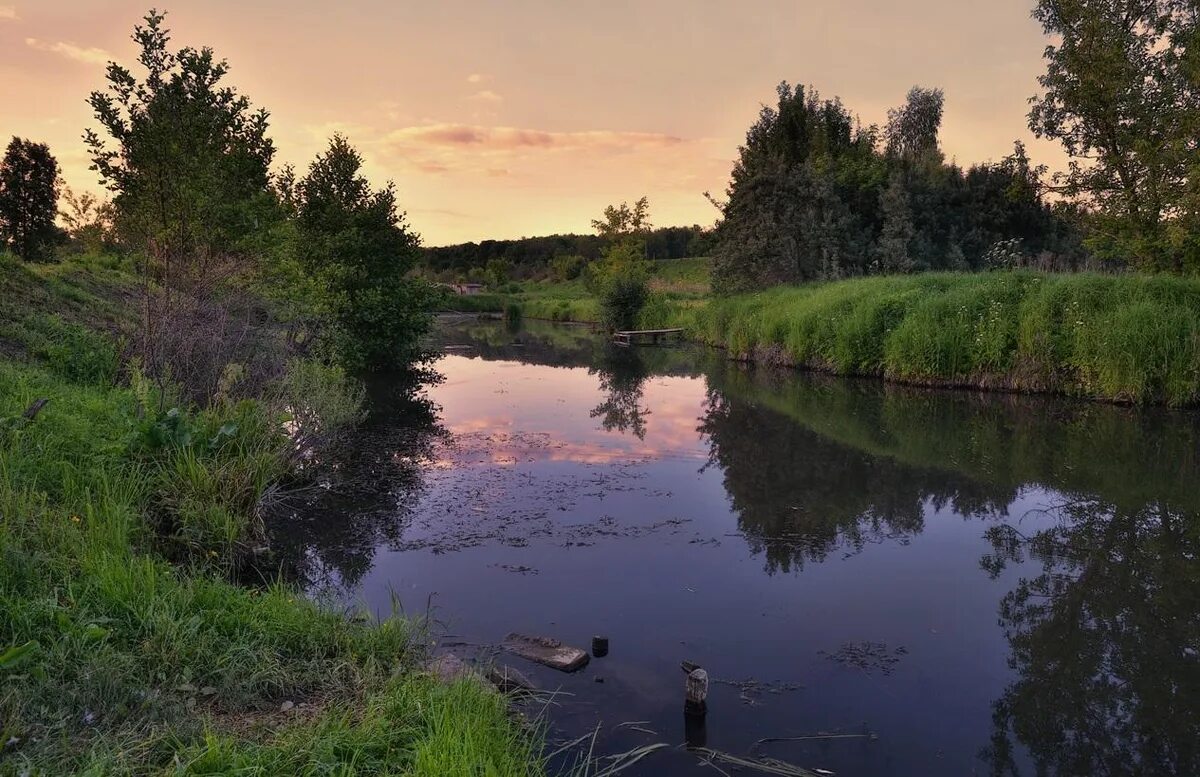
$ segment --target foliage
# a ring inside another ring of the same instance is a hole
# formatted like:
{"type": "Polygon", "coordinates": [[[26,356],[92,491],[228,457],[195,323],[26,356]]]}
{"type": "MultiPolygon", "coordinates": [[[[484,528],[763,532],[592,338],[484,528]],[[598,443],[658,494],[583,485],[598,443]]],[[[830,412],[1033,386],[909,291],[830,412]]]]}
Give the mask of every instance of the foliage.
{"type": "Polygon", "coordinates": [[[77,250],[94,254],[115,249],[114,220],[114,209],[110,201],[102,201],[95,195],[87,191],[77,194],[69,187],[64,187],[63,198],[67,206],[61,213],[69,237],[77,250]]]}
{"type": "Polygon", "coordinates": [[[267,135],[268,115],[264,109],[254,110],[246,97],[222,83],[230,67],[209,48],[170,50],[171,32],[163,26],[165,15],[152,10],[133,34],[145,76],[140,80],[128,69],[116,63],[108,64],[106,90],[93,92],[88,101],[102,130],[89,129],[85,136],[94,167],[114,196],[116,224],[123,237],[138,247],[150,249],[171,271],[173,263],[198,272],[212,256],[245,252],[245,242],[278,215],[268,185],[268,170],[276,149],[267,135]]]}
{"type": "Polygon", "coordinates": [[[282,383],[279,402],[287,411],[294,428],[294,436],[307,441],[318,440],[330,442],[341,437],[354,427],[363,417],[365,396],[363,387],[347,376],[343,368],[310,360],[292,360],[282,383]]]}
{"type": "MultiPolygon", "coordinates": [[[[566,267],[572,266],[577,256],[585,263],[599,259],[607,240],[596,234],[566,234],[508,240],[485,240],[475,243],[422,248],[422,263],[428,272],[447,282],[462,280],[474,270],[482,271],[490,260],[500,258],[510,263],[509,278],[525,280],[547,277],[570,280],[577,276],[574,269],[560,271],[555,265],[568,256],[566,267]]],[[[645,236],[647,258],[656,261],[707,255],[711,248],[711,230],[697,225],[649,229],[645,236]]]]}
{"type": "Polygon", "coordinates": [[[945,274],[859,279],[715,299],[703,307],[678,309],[674,318],[700,340],[728,348],[739,356],[852,374],[879,375],[902,381],[946,385],[968,385],[1027,391],[1051,391],[1129,402],[1164,402],[1181,405],[1200,401],[1200,284],[1192,279],[1136,276],[1060,275],[1019,271],[973,275],[945,274]]]}
{"type": "Polygon", "coordinates": [[[904,107],[891,111],[882,153],[878,128],[861,125],[838,99],[822,99],[816,91],[781,83],[776,106],[763,108],[741,147],[716,234],[712,287],[723,294],[776,285],[867,274],[982,267],[984,254],[996,242],[1020,236],[1033,254],[1056,264],[1075,265],[1080,255],[1072,224],[1042,200],[1041,168],[1032,167],[1021,144],[1002,162],[963,169],[945,163],[936,145],[943,100],[940,90],[913,88],[904,107]]]}
{"type": "Polygon", "coordinates": [[[334,136],[326,152],[318,156],[296,188],[298,238],[302,260],[309,272],[321,280],[325,296],[324,303],[333,326],[332,338],[338,358],[351,369],[380,369],[412,363],[423,358],[420,340],[432,323],[428,311],[436,298],[430,285],[410,275],[418,256],[419,239],[397,210],[394,184],[375,191],[361,173],[362,157],[343,136],[334,136]]]}
{"type": "Polygon", "coordinates": [[[606,207],[603,220],[593,220],[593,228],[610,242],[604,251],[602,260],[588,267],[587,284],[600,299],[601,322],[610,329],[624,330],[633,328],[640,312],[649,297],[650,264],[645,257],[644,235],[650,228],[648,198],[642,197],[631,207],[627,204],[606,207]]]}
{"type": "Polygon", "coordinates": [[[51,249],[58,236],[58,229],[55,224],[59,187],[59,168],[47,145],[13,137],[0,163],[0,249],[7,247],[18,256],[28,261],[45,261],[51,257],[51,249]]]}
{"type": "Polygon", "coordinates": [[[1195,229],[1200,220],[1200,200],[1196,199],[1200,149],[1200,18],[1194,0],[1039,0],[1032,14],[1053,41],[1046,49],[1047,71],[1038,79],[1044,91],[1034,99],[1028,125],[1038,136],[1059,139],[1072,158],[1068,172],[1059,179],[1066,194],[1080,198],[1089,209],[1093,227],[1088,244],[1101,254],[1120,258],[1146,270],[1200,270],[1200,246],[1195,229]]]}
{"type": "Polygon", "coordinates": [[[944,92],[940,89],[927,89],[915,86],[909,91],[905,106],[888,111],[888,120],[884,135],[888,155],[914,157],[938,150],[938,136],[942,121],[944,106],[944,92]]]}

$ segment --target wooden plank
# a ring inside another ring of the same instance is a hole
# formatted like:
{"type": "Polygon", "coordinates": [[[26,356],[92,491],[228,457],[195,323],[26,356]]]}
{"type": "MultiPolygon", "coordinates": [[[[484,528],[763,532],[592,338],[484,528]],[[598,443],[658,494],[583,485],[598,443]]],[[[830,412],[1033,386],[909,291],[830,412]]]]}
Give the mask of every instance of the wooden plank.
{"type": "Polygon", "coordinates": [[[528,660],[546,665],[564,672],[572,672],[587,664],[590,657],[585,651],[564,644],[557,639],[511,633],[505,639],[502,646],[505,650],[528,660]]]}

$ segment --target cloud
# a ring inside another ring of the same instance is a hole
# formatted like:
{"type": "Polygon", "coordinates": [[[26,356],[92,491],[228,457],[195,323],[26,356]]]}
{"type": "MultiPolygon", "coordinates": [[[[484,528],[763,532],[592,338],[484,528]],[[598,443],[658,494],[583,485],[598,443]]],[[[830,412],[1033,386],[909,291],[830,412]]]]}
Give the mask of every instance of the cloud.
{"type": "Polygon", "coordinates": [[[481,83],[488,78],[485,74],[474,73],[467,76],[467,82],[473,84],[477,84],[481,83]]]}
{"type": "Polygon", "coordinates": [[[680,137],[659,133],[600,130],[565,132],[527,129],[512,127],[443,123],[400,128],[389,133],[386,138],[387,142],[398,147],[412,147],[416,146],[475,149],[489,151],[521,150],[526,149],[623,151],[650,147],[657,148],[676,146],[687,142],[680,137]]]}
{"type": "Polygon", "coordinates": [[[471,95],[468,99],[485,102],[498,103],[504,100],[503,96],[491,90],[483,90],[471,95]]]}
{"type": "Polygon", "coordinates": [[[54,54],[83,63],[104,65],[113,60],[113,56],[103,49],[92,47],[81,47],[69,42],[55,42],[45,41],[35,38],[26,38],[25,43],[34,49],[54,54]]]}
{"type": "Polygon", "coordinates": [[[7,5],[0,5],[0,20],[15,20],[19,18],[15,7],[7,5]]]}

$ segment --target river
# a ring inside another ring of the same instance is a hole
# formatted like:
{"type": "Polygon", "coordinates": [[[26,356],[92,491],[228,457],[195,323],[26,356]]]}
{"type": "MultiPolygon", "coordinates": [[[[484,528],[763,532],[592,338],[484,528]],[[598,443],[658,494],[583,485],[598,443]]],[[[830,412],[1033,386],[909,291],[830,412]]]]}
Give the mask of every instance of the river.
{"type": "Polygon", "coordinates": [[[736,365],[717,352],[691,347],[619,348],[581,327],[462,320],[440,325],[440,381],[415,404],[382,379],[371,386],[371,416],[356,444],[332,457],[325,490],[272,521],[273,546],[286,569],[317,595],[385,614],[430,615],[433,640],[468,659],[509,661],[545,689],[561,690],[543,710],[550,742],[565,742],[599,727],[595,751],[608,755],[655,743],[669,743],[623,774],[664,775],[719,774],[731,765],[684,742],[741,758],[772,759],[840,775],[1101,774],[1197,774],[1200,766],[1200,413],[1120,407],[1050,398],[926,390],[736,365]],[[533,665],[490,648],[511,632],[550,636],[587,649],[594,635],[608,636],[611,651],[572,675],[533,665]],[[702,665],[712,678],[706,718],[685,726],[683,659],[702,665]]]}

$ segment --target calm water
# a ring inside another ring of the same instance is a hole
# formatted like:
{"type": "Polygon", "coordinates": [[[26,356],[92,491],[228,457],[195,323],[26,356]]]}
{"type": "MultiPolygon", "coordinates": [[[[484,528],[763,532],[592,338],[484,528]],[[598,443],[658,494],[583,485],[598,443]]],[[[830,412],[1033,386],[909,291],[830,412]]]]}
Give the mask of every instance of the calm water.
{"type": "Polygon", "coordinates": [[[475,321],[442,327],[441,383],[428,390],[432,410],[395,398],[386,383],[373,387],[373,419],[353,449],[334,457],[329,491],[273,525],[274,543],[287,567],[314,589],[387,615],[398,601],[410,615],[432,609],[443,648],[483,659],[510,630],[552,636],[586,649],[596,633],[610,637],[611,652],[572,676],[508,659],[544,687],[565,690],[550,709],[551,739],[565,741],[600,725],[599,749],[609,754],[660,741],[672,744],[624,774],[721,774],[681,745],[685,740],[739,756],[767,757],[845,775],[1096,774],[1199,774],[1200,750],[1200,422],[1196,413],[1128,409],[1047,399],[901,389],[868,382],[740,368],[709,352],[684,348],[618,350],[579,328],[538,325],[519,332],[475,321]],[[682,659],[701,663],[715,680],[704,730],[684,731],[682,659]],[[855,737],[762,742],[832,732],[855,737]]]}

